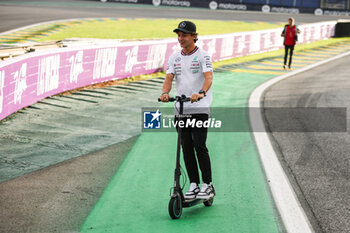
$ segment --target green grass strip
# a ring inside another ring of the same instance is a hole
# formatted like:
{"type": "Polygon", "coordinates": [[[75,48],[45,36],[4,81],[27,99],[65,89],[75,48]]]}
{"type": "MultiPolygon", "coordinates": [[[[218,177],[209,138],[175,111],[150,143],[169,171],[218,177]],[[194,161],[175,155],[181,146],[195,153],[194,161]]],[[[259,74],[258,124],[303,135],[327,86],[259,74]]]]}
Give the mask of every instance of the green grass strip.
{"type": "MultiPolygon", "coordinates": [[[[97,21],[89,22],[85,22],[79,25],[73,25],[59,32],[54,34],[44,40],[60,40],[73,37],[84,38],[118,39],[143,39],[166,38],[174,37],[175,35],[172,31],[182,19],[175,20],[173,19],[122,19],[118,20],[97,21]]],[[[236,21],[226,21],[204,20],[192,20],[196,23],[199,36],[204,35],[221,34],[247,31],[268,29],[281,27],[281,24],[263,23],[252,23],[236,21]]]]}
{"type": "MultiPolygon", "coordinates": [[[[102,196],[82,227],[81,232],[181,232],[185,233],[200,232],[280,232],[280,226],[269,192],[255,147],[250,133],[208,133],[208,146],[212,160],[214,184],[217,192],[213,206],[208,208],[200,205],[184,210],[181,219],[176,221],[170,219],[168,212],[169,190],[173,183],[173,172],[175,164],[176,140],[176,133],[142,133],[102,196]]],[[[225,72],[216,75],[213,88],[214,98],[213,106],[238,107],[246,106],[247,97],[253,88],[264,80],[272,77],[268,75],[258,77],[249,74],[237,75],[230,72],[225,72]]],[[[248,119],[242,118],[241,124],[248,126],[248,119]]]]}
{"type": "MultiPolygon", "coordinates": [[[[54,24],[42,25],[21,31],[17,33],[24,32],[27,34],[17,40],[31,39],[31,36],[40,35],[48,31],[53,32],[50,36],[44,38],[36,39],[37,42],[53,41],[58,40],[63,40],[67,38],[88,38],[111,39],[144,39],[167,38],[171,38],[175,36],[173,29],[177,27],[178,23],[184,19],[149,19],[139,18],[135,19],[113,18],[99,18],[95,19],[85,19],[74,21],[61,22],[54,24]]],[[[275,28],[281,28],[282,24],[256,22],[226,21],[208,20],[196,20],[192,19],[197,25],[197,31],[199,32],[199,36],[205,35],[222,34],[247,31],[259,30],[275,28]]]]}

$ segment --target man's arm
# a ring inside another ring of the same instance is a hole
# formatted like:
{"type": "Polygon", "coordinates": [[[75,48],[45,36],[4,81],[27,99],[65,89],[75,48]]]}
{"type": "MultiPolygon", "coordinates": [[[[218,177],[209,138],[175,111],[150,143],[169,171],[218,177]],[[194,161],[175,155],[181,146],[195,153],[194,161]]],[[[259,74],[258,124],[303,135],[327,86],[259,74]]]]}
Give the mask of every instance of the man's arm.
{"type": "Polygon", "coordinates": [[[286,26],[285,26],[281,34],[281,37],[284,37],[285,35],[286,26]]]}
{"type": "Polygon", "coordinates": [[[212,84],[213,78],[213,72],[211,71],[207,72],[205,72],[203,73],[205,80],[202,88],[205,92],[209,92],[208,91],[210,88],[212,84]]]}
{"type": "MultiPolygon", "coordinates": [[[[203,84],[202,89],[203,90],[207,93],[211,87],[213,79],[213,73],[212,71],[208,71],[203,73],[204,77],[205,80],[203,84]]],[[[190,98],[191,102],[195,102],[202,98],[204,98],[205,95],[203,93],[201,94],[194,93],[190,98]]]]}
{"type": "Polygon", "coordinates": [[[160,100],[163,102],[168,102],[169,100],[169,92],[171,91],[173,78],[174,78],[174,74],[170,73],[171,74],[166,74],[166,77],[163,84],[162,95],[161,93],[160,100]]]}

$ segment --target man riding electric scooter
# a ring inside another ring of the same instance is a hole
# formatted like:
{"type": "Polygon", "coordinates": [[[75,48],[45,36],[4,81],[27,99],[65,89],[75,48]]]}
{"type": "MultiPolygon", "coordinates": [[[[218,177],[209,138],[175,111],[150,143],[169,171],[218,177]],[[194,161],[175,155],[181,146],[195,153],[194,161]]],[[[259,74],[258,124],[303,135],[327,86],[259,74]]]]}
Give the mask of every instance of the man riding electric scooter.
{"type": "MultiPolygon", "coordinates": [[[[172,80],[176,77],[176,88],[178,96],[189,96],[189,102],[183,102],[183,114],[187,116],[186,120],[204,121],[208,120],[210,105],[212,101],[212,92],[211,88],[213,77],[213,70],[210,55],[205,51],[195,45],[197,38],[196,26],[193,22],[187,21],[182,21],[174,31],[178,37],[178,41],[183,50],[174,53],[169,59],[166,77],[163,86],[163,92],[160,97],[160,101],[165,102],[169,101],[169,93],[172,87],[172,80]]],[[[194,199],[200,199],[207,200],[214,197],[215,193],[212,183],[212,177],[211,164],[208,150],[206,146],[207,132],[208,129],[204,127],[186,127],[181,129],[181,141],[186,169],[190,180],[190,185],[189,189],[184,196],[185,200],[194,199]],[[202,183],[199,188],[200,181],[198,163],[202,176],[202,183]]],[[[175,119],[179,120],[179,112],[175,109],[175,119]]]]}

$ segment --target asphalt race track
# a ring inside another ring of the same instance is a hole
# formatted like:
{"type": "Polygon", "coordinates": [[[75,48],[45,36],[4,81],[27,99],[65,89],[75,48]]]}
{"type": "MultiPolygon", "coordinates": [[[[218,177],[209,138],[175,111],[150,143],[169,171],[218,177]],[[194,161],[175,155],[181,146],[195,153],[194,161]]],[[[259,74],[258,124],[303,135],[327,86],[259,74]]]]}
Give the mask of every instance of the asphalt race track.
{"type": "MultiPolygon", "coordinates": [[[[25,228],[29,232],[44,232],[48,229],[59,231],[77,231],[88,214],[99,198],[121,162],[137,138],[136,130],[124,138],[107,148],[101,147],[98,151],[42,169],[36,172],[24,175],[16,179],[0,183],[0,214],[7,217],[0,220],[1,225],[6,223],[4,232],[21,232],[25,228]],[[55,211],[65,209],[64,214],[55,211]],[[1,212],[7,210],[6,214],[1,212]]],[[[287,172],[300,200],[317,232],[331,232],[337,233],[350,232],[350,197],[350,189],[349,182],[350,176],[349,143],[350,139],[348,131],[344,133],[311,133],[299,132],[293,133],[273,132],[271,137],[281,162],[287,172]]],[[[289,15],[283,14],[264,14],[259,12],[213,11],[202,9],[190,9],[165,7],[155,8],[150,6],[140,7],[134,5],[82,0],[50,1],[0,1],[0,32],[6,31],[36,23],[54,20],[89,17],[166,18],[186,18],[278,22],[285,22],[289,15]]],[[[264,97],[264,107],[348,107],[350,98],[349,68],[350,56],[346,57],[279,82],[266,91],[264,97]]],[[[120,100],[120,90],[123,94],[130,92],[141,98],[142,88],[147,88],[148,81],[122,90],[118,89],[118,95],[113,87],[99,93],[86,93],[90,95],[110,98],[103,111],[108,112],[111,102],[120,100]]],[[[81,110],[86,118],[92,116],[97,104],[91,107],[91,103],[84,103],[75,95],[60,101],[70,108],[81,110]]],[[[340,18],[335,16],[317,16],[304,14],[295,16],[298,23],[306,23],[333,20],[340,18]]],[[[57,100],[53,98],[37,105],[42,106],[42,110],[59,110],[55,106],[46,104],[56,104],[57,100]]],[[[266,123],[271,129],[277,123],[276,119],[266,114],[266,123]]],[[[72,151],[84,152],[86,148],[71,145],[72,151]]],[[[158,95],[158,88],[149,92],[153,99],[158,95]]],[[[17,131],[21,130],[9,122],[8,128],[17,131]]],[[[160,90],[161,80],[154,82],[160,90]]],[[[19,144],[22,138],[14,138],[19,144]]],[[[105,128],[106,132],[114,128],[105,128]]],[[[72,127],[77,122],[70,122],[72,127]]],[[[37,147],[41,144],[33,142],[37,147]]],[[[71,136],[75,136],[72,129],[71,136]]],[[[29,111],[36,112],[35,108],[29,111]]],[[[56,133],[62,133],[59,129],[56,133]]]]}
{"type": "MultiPolygon", "coordinates": [[[[306,124],[304,129],[299,132],[273,132],[270,137],[274,142],[285,170],[289,171],[291,180],[294,181],[294,188],[301,191],[306,200],[306,204],[310,206],[323,232],[350,232],[350,226],[349,221],[350,217],[350,201],[349,197],[350,191],[349,181],[350,177],[350,161],[349,157],[350,145],[349,129],[345,132],[309,132],[306,124]]],[[[350,84],[349,75],[350,69],[349,65],[350,55],[317,68],[299,74],[277,83],[268,89],[264,97],[264,107],[302,108],[307,107],[350,107],[349,94],[350,84]]],[[[266,123],[271,129],[279,124],[276,117],[265,113],[266,123]]],[[[327,121],[318,123],[322,125],[328,125],[327,121]]],[[[348,111],[347,120],[349,126],[350,117],[348,111]]]]}

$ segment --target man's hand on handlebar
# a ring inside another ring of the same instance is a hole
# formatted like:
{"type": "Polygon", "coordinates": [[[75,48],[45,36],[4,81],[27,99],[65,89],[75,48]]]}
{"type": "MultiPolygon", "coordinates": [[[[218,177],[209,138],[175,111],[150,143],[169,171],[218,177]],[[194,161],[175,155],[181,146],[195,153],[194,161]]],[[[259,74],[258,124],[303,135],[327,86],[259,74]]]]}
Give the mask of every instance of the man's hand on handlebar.
{"type": "Polygon", "coordinates": [[[203,94],[194,94],[190,97],[186,97],[185,95],[179,96],[174,97],[170,97],[168,93],[163,93],[158,99],[158,101],[164,102],[168,102],[179,101],[184,102],[191,101],[193,103],[198,101],[204,97],[206,96],[203,94]]]}
{"type": "Polygon", "coordinates": [[[193,102],[196,102],[203,98],[204,98],[205,95],[203,94],[192,94],[191,98],[190,96],[190,100],[193,104],[193,102]]]}
{"type": "Polygon", "coordinates": [[[161,98],[159,98],[161,102],[169,102],[169,94],[168,93],[164,93],[159,97],[161,98]]]}

